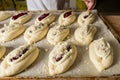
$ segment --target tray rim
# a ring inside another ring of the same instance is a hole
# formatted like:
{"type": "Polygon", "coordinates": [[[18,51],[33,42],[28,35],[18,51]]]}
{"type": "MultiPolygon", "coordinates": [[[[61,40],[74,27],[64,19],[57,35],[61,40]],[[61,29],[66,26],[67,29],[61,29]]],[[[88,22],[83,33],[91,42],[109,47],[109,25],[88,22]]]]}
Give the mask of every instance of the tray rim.
{"type": "Polygon", "coordinates": [[[109,22],[110,21],[108,21],[103,17],[101,13],[98,13],[98,15],[102,20],[107,27],[113,35],[118,41],[120,44],[120,37],[115,31],[112,26],[109,22]]]}

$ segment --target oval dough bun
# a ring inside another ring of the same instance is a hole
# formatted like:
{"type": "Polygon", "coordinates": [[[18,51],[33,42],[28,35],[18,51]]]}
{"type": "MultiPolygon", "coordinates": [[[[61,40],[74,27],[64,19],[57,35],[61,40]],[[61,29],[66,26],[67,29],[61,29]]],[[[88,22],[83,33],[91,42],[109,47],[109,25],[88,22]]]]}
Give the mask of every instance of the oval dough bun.
{"type": "Polygon", "coordinates": [[[95,26],[91,24],[87,25],[88,24],[85,24],[75,30],[74,35],[75,39],[77,40],[80,45],[84,46],[89,45],[91,41],[92,41],[97,30],[96,26],[95,26]]]}
{"type": "Polygon", "coordinates": [[[56,16],[53,13],[50,13],[50,12],[44,12],[40,14],[40,16],[38,16],[35,22],[36,25],[37,23],[45,23],[48,24],[48,25],[51,24],[53,21],[55,21],[56,16]],[[43,18],[43,19],[39,20],[39,17],[43,18]],[[45,18],[43,18],[44,16],[46,16],[45,18]],[[47,15],[47,16],[46,15],[47,15]],[[42,17],[41,16],[42,16],[42,17]]]}
{"type": "Polygon", "coordinates": [[[100,72],[111,66],[113,62],[113,50],[110,45],[107,41],[104,40],[106,39],[101,38],[97,40],[94,40],[89,46],[89,55],[90,59],[98,71],[100,72]]]}
{"type": "Polygon", "coordinates": [[[19,73],[24,70],[32,64],[37,58],[39,54],[39,49],[36,47],[34,46],[25,45],[21,46],[15,49],[9,53],[1,63],[0,68],[0,76],[11,76],[19,73]]]}
{"type": "Polygon", "coordinates": [[[82,12],[78,17],[78,20],[77,21],[80,26],[84,24],[90,24],[94,22],[96,18],[96,13],[95,13],[88,11],[84,11],[86,12],[82,12]]]}
{"type": "Polygon", "coordinates": [[[12,15],[12,13],[7,11],[0,11],[0,21],[6,20],[7,19],[11,17],[12,15]]]}
{"type": "Polygon", "coordinates": [[[76,46],[68,42],[63,42],[58,44],[57,44],[50,53],[49,56],[48,64],[49,70],[49,74],[52,75],[60,74],[68,70],[73,64],[77,56],[77,50],[76,46]]]}
{"type": "Polygon", "coordinates": [[[73,11],[66,11],[60,15],[58,21],[59,24],[62,25],[67,26],[71,24],[76,20],[76,16],[73,11]]]}
{"type": "Polygon", "coordinates": [[[0,42],[4,42],[9,41],[15,38],[24,32],[26,28],[24,25],[16,23],[12,24],[6,25],[4,25],[4,27],[0,29],[0,42]]]}
{"type": "Polygon", "coordinates": [[[6,49],[5,47],[1,46],[0,47],[0,59],[5,55],[6,49]]]}
{"type": "Polygon", "coordinates": [[[52,44],[52,45],[56,45],[58,43],[62,41],[68,36],[70,31],[68,27],[61,25],[55,25],[54,27],[50,29],[47,35],[47,38],[48,42],[52,44]]]}
{"type": "Polygon", "coordinates": [[[39,23],[35,24],[31,26],[26,30],[24,34],[24,39],[28,42],[26,43],[30,44],[34,43],[40,40],[44,37],[45,37],[49,29],[48,25],[44,23],[39,23]]]}
{"type": "MultiPolygon", "coordinates": [[[[32,13],[31,12],[24,12],[27,13],[27,14],[21,16],[14,20],[13,18],[12,20],[13,16],[10,20],[10,24],[17,23],[23,24],[30,20],[32,17],[32,13]]],[[[19,14],[13,15],[15,16],[21,14],[21,13],[17,13],[19,14]]],[[[23,12],[21,12],[23,13],[25,13],[23,12]]]]}

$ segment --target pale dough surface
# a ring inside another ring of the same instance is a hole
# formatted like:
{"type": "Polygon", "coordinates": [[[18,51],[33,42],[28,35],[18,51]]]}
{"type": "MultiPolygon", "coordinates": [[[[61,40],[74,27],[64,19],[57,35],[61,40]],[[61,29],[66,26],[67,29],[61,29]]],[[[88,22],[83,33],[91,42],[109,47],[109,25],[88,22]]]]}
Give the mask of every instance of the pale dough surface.
{"type": "Polygon", "coordinates": [[[83,24],[82,26],[76,29],[74,34],[75,38],[78,42],[80,45],[85,46],[90,44],[90,43],[94,38],[94,36],[97,30],[96,26],[91,24],[83,24]]]}
{"type": "Polygon", "coordinates": [[[101,38],[97,40],[94,40],[89,46],[89,56],[92,62],[98,71],[101,72],[107,68],[109,68],[113,62],[113,50],[110,45],[105,39],[101,38]]]}
{"type": "MultiPolygon", "coordinates": [[[[119,43],[107,27],[104,23],[100,18],[101,17],[97,16],[97,22],[96,20],[93,24],[97,27],[97,33],[95,35],[94,40],[98,39],[102,37],[104,37],[110,44],[113,49],[114,55],[114,60],[112,66],[105,70],[101,72],[98,71],[90,60],[89,55],[89,51],[88,46],[84,46],[84,47],[78,45],[78,43],[74,38],[74,31],[80,26],[75,26],[78,25],[77,22],[69,26],[70,30],[70,38],[68,40],[76,44],[76,45],[78,52],[77,57],[74,63],[71,67],[70,69],[65,72],[56,76],[61,77],[86,77],[104,76],[108,76],[120,74],[120,53],[119,55],[120,49],[120,45],[119,43]]],[[[47,40],[47,38],[44,38],[44,39],[36,43],[35,45],[39,47],[41,50],[40,54],[35,62],[23,72],[20,73],[14,76],[15,77],[27,77],[34,78],[32,77],[46,78],[50,78],[48,72],[49,74],[48,64],[49,54],[52,50],[54,46],[50,45],[50,44],[47,40]]],[[[13,50],[13,49],[25,44],[26,44],[26,40],[25,42],[23,35],[16,39],[6,43],[2,43],[1,45],[7,47],[7,51],[6,54],[13,50]]],[[[27,23],[25,25],[29,27],[30,25],[34,24],[34,22],[41,12],[35,12],[34,15],[33,19],[27,23]]],[[[55,11],[57,12],[53,12],[58,15],[57,17],[59,17],[59,15],[64,11],[55,11]]],[[[0,24],[8,23],[10,22],[6,20],[5,22],[0,22],[0,24]]],[[[78,15],[82,12],[76,12],[76,15],[78,15]]]]}
{"type": "Polygon", "coordinates": [[[75,45],[71,44],[68,42],[62,42],[58,44],[57,44],[50,53],[49,56],[48,64],[49,70],[49,74],[52,75],[60,74],[66,71],[71,67],[75,60],[77,56],[77,49],[75,45]]]}
{"type": "Polygon", "coordinates": [[[67,16],[69,17],[64,18],[65,13],[69,12],[70,11],[66,11],[61,14],[60,15],[58,21],[59,24],[62,25],[67,26],[73,23],[74,21],[75,23],[76,17],[76,16],[74,12],[72,10],[71,15],[67,16]]]}
{"type": "Polygon", "coordinates": [[[48,25],[44,23],[37,23],[32,25],[25,31],[24,35],[24,39],[28,42],[26,43],[30,44],[34,43],[40,40],[45,37],[49,29],[48,25]]]}
{"type": "MultiPolygon", "coordinates": [[[[32,14],[33,13],[29,12],[28,13],[24,15],[17,18],[18,19],[13,20],[11,16],[10,23],[10,24],[17,23],[23,24],[30,20],[32,18],[32,14]]],[[[16,14],[17,15],[21,13],[23,13],[25,12],[21,12],[16,14]]]]}
{"type": "Polygon", "coordinates": [[[0,30],[0,42],[4,42],[9,41],[15,38],[24,32],[26,28],[24,25],[18,23],[14,23],[12,24],[7,24],[9,25],[4,24],[4,28],[3,26],[0,30]]]}
{"type": "Polygon", "coordinates": [[[57,24],[59,25],[56,25],[52,28],[50,29],[47,35],[47,38],[48,42],[52,44],[52,45],[56,45],[58,43],[62,41],[69,35],[70,31],[71,30],[67,27],[62,25],[57,24]]]}
{"type": "Polygon", "coordinates": [[[7,19],[11,17],[12,15],[13,14],[8,11],[0,11],[0,21],[6,20],[7,19]]]}
{"type": "Polygon", "coordinates": [[[36,17],[35,24],[38,23],[43,23],[50,24],[55,21],[56,17],[53,13],[46,12],[41,13],[37,18],[36,17]],[[39,21],[39,17],[45,15],[43,14],[48,14],[49,13],[49,15],[41,20],[42,21],[39,21]]]}
{"type": "Polygon", "coordinates": [[[6,49],[4,46],[0,46],[0,59],[5,55],[6,49]]]}
{"type": "Polygon", "coordinates": [[[84,11],[86,12],[82,12],[78,17],[78,20],[77,21],[79,25],[88,24],[90,24],[94,22],[96,18],[96,16],[97,14],[93,12],[88,11],[84,11]]]}
{"type": "Polygon", "coordinates": [[[19,73],[24,70],[29,66],[35,61],[39,54],[39,49],[36,47],[34,46],[24,45],[22,46],[21,46],[15,49],[9,53],[1,63],[0,68],[0,76],[11,76],[16,74],[19,73]],[[20,57],[16,60],[11,61],[12,58],[15,57],[19,56],[20,55],[22,56],[20,57]],[[27,47],[28,49],[26,52],[24,51],[22,51],[26,49],[27,47]],[[20,53],[24,52],[26,53],[22,54],[20,53]]]}

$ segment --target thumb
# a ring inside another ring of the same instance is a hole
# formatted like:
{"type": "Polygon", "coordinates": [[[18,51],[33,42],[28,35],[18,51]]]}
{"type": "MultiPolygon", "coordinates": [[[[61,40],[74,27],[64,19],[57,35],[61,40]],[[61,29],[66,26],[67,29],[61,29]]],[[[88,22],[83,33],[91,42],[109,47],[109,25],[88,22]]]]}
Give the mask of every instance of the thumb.
{"type": "Polygon", "coordinates": [[[84,0],[84,1],[86,5],[88,10],[91,10],[95,7],[96,3],[94,0],[84,0]]]}

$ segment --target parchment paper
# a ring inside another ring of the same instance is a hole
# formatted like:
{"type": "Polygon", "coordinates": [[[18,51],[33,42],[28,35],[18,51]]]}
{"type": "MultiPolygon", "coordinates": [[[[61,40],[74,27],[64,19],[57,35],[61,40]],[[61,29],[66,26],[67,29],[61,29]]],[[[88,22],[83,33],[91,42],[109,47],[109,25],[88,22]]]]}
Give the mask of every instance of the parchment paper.
{"type": "MultiPolygon", "coordinates": [[[[96,68],[94,66],[92,62],[90,61],[88,53],[88,46],[83,47],[78,45],[77,46],[77,41],[74,40],[74,35],[73,37],[74,31],[78,26],[78,24],[76,22],[73,24],[69,26],[71,31],[69,37],[68,36],[66,40],[68,40],[72,42],[76,45],[78,50],[78,54],[76,59],[74,63],[69,70],[62,74],[55,76],[64,77],[84,77],[101,76],[110,76],[120,74],[120,45],[118,41],[117,41],[113,35],[109,30],[102,20],[101,20],[99,16],[97,16],[97,18],[95,22],[92,24],[96,25],[97,29],[97,32],[94,39],[95,40],[100,38],[103,37],[109,42],[112,47],[114,51],[114,60],[112,66],[109,67],[109,68],[102,72],[98,72],[96,68]]],[[[53,46],[47,41],[46,36],[45,38],[33,45],[39,46],[38,47],[40,48],[40,52],[39,56],[35,62],[29,67],[24,71],[14,76],[15,77],[42,77],[46,78],[49,77],[48,68],[48,57],[50,52],[53,48],[55,46],[53,46]]],[[[24,44],[28,44],[27,43],[24,39],[22,33],[22,35],[18,37],[11,41],[5,43],[0,45],[6,46],[5,47],[7,48],[7,52],[6,55],[11,51],[16,48],[24,44]]],[[[25,24],[26,26],[27,27],[28,27],[33,24],[36,18],[39,14],[41,12],[37,11],[39,12],[34,12],[32,20],[25,24]]],[[[8,24],[10,19],[7,19],[7,20],[0,22],[0,26],[1,28],[4,23],[6,24],[6,23],[8,24]]],[[[54,12],[58,17],[60,13],[61,15],[61,11],[51,11],[54,12]]],[[[82,12],[77,12],[76,14],[77,16],[82,12]]],[[[97,11],[92,11],[95,12],[97,11]]],[[[12,12],[15,13],[17,12],[12,12]]],[[[57,19],[56,20],[57,22],[57,19]]]]}

